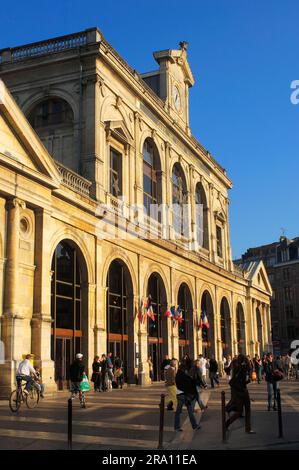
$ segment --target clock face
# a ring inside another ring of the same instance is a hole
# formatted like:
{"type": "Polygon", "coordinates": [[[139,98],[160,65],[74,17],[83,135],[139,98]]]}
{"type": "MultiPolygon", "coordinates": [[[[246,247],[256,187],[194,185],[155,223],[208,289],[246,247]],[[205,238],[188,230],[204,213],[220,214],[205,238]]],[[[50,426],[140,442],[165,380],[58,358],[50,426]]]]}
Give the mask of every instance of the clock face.
{"type": "Polygon", "coordinates": [[[179,91],[176,85],[174,85],[173,88],[173,99],[174,105],[177,111],[179,111],[181,107],[181,99],[179,91]]]}

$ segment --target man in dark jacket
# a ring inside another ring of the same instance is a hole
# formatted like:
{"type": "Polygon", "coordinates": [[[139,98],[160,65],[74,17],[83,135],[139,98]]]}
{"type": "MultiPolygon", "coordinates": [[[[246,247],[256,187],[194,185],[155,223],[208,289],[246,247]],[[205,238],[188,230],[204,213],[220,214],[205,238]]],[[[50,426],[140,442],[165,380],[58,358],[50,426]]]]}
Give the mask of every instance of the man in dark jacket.
{"type": "MultiPolygon", "coordinates": [[[[82,363],[83,358],[83,354],[79,353],[76,356],[75,361],[71,364],[70,369],[71,391],[72,395],[71,397],[73,400],[78,392],[79,394],[80,403],[82,404],[82,397],[83,399],[81,388],[81,384],[85,370],[85,368],[83,362],[82,363]]],[[[85,404],[85,400],[83,404],[84,406],[85,404]]]]}
{"type": "Polygon", "coordinates": [[[279,385],[277,381],[275,381],[273,375],[275,370],[277,370],[277,369],[282,371],[282,364],[280,370],[276,363],[274,362],[272,353],[268,353],[266,356],[266,359],[264,367],[265,379],[267,384],[268,400],[268,411],[272,410],[271,409],[272,403],[272,396],[273,398],[273,409],[275,412],[276,408],[277,394],[277,390],[279,387],[279,385]]]}
{"type": "Polygon", "coordinates": [[[174,422],[175,431],[182,431],[180,424],[180,417],[184,404],[186,405],[191,425],[194,430],[200,429],[200,427],[197,423],[194,414],[194,407],[197,397],[197,392],[195,382],[185,371],[185,364],[180,364],[175,380],[177,389],[177,406],[175,414],[175,424],[174,422]]]}

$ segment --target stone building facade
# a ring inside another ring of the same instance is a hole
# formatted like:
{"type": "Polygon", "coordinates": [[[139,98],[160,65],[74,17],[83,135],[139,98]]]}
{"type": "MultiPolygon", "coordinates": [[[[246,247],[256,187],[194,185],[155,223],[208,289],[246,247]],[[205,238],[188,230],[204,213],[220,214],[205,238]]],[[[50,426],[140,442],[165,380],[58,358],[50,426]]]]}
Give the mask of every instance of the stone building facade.
{"type": "Polygon", "coordinates": [[[160,365],[164,354],[177,357],[187,353],[195,357],[200,351],[217,358],[240,351],[251,354],[271,349],[269,305],[271,290],[263,262],[254,262],[246,272],[232,263],[228,214],[230,181],[226,173],[205,148],[191,134],[188,109],[189,89],[195,82],[187,60],[187,43],[181,42],[179,50],[164,50],[153,54],[159,65],[157,72],[141,75],[131,68],[107,42],[98,29],[91,29],[76,34],[0,51],[0,250],[0,299],[1,339],[5,348],[5,358],[0,366],[0,392],[5,395],[14,385],[15,368],[25,352],[32,352],[49,390],[64,387],[68,379],[68,367],[76,352],[83,351],[89,372],[94,355],[110,351],[124,360],[128,382],[148,383],[148,356],[152,355],[155,379],[160,379],[160,365]],[[154,319],[139,317],[141,301],[151,296],[154,319]],[[175,321],[164,314],[173,305],[182,312],[183,322],[175,321]],[[198,328],[201,312],[207,313],[210,329],[198,328]],[[150,207],[158,207],[158,212],[151,212],[150,207]]]}
{"type": "Polygon", "coordinates": [[[271,284],[273,292],[271,300],[271,311],[272,331],[273,349],[276,354],[286,354],[291,348],[292,341],[299,339],[299,236],[289,240],[286,236],[281,236],[279,241],[253,248],[249,248],[242,256],[242,263],[247,263],[251,261],[258,261],[262,260],[266,268],[269,280],[271,284]]]}

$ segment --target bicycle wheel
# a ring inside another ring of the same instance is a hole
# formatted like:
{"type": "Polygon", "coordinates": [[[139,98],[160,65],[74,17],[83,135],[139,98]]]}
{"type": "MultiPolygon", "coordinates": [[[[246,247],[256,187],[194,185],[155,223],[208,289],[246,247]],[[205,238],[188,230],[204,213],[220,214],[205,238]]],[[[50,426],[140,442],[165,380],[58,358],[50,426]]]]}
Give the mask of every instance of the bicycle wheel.
{"type": "Polygon", "coordinates": [[[13,390],[15,391],[11,392],[9,400],[9,406],[11,411],[13,412],[17,412],[19,409],[21,405],[21,399],[20,392],[17,390],[13,390]]]}
{"type": "Polygon", "coordinates": [[[34,388],[31,388],[28,395],[26,397],[26,404],[29,409],[31,409],[35,408],[38,404],[40,396],[39,392],[34,388]]]}

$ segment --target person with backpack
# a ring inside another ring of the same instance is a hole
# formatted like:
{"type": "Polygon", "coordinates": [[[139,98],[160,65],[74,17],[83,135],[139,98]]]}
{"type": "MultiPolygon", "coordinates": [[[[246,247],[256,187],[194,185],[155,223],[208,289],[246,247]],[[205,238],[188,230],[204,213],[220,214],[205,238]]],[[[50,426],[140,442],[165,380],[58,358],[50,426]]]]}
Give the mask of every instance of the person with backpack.
{"type": "Polygon", "coordinates": [[[276,411],[277,391],[279,387],[278,381],[283,378],[283,374],[282,370],[279,370],[277,366],[273,360],[273,356],[272,353],[267,353],[266,358],[265,367],[264,365],[265,379],[267,384],[268,402],[268,411],[272,410],[271,409],[272,403],[272,397],[273,399],[273,410],[276,411]]]}
{"type": "Polygon", "coordinates": [[[82,353],[78,353],[73,363],[71,364],[70,369],[71,391],[71,397],[73,400],[78,393],[79,393],[79,398],[82,409],[86,407],[85,400],[85,395],[83,391],[81,389],[81,383],[83,379],[85,372],[85,367],[83,363],[83,355],[82,353]]]}

